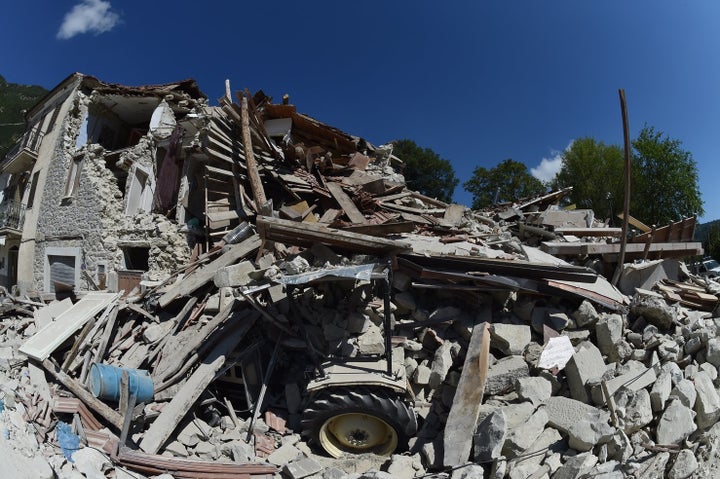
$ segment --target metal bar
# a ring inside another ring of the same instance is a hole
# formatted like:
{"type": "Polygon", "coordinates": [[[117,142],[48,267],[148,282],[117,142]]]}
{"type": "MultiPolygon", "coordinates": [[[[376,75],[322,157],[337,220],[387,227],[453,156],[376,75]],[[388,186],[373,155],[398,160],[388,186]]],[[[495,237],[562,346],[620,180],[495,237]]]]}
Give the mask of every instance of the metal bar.
{"type": "Polygon", "coordinates": [[[248,427],[248,430],[245,442],[248,444],[252,435],[254,424],[257,419],[260,412],[270,378],[272,374],[282,338],[282,336],[280,336],[277,341],[267,368],[266,372],[258,399],[256,403],[251,421],[248,427]]]}
{"type": "Polygon", "coordinates": [[[623,123],[624,145],[625,166],[624,183],[625,183],[624,196],[623,222],[622,227],[621,246],[616,269],[612,279],[612,284],[617,286],[622,269],[625,257],[625,250],[627,241],[628,221],[630,205],[631,183],[631,157],[628,116],[624,89],[620,89],[619,93],[623,123]]]}

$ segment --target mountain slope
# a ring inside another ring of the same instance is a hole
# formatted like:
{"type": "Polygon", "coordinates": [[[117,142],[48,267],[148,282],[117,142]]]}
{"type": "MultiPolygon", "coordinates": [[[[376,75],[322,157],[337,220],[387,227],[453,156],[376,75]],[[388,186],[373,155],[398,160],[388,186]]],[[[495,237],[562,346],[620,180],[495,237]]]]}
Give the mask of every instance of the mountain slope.
{"type": "Polygon", "coordinates": [[[16,84],[7,82],[4,77],[0,76],[0,161],[15,142],[25,130],[23,111],[35,105],[48,91],[42,87],[36,86],[16,84]]]}

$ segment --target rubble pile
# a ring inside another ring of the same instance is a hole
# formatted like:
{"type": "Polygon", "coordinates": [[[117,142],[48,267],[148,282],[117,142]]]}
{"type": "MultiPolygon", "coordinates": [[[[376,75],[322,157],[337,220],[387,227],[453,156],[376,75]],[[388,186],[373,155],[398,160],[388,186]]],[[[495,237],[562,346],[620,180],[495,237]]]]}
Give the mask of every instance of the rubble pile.
{"type": "MultiPolygon", "coordinates": [[[[69,477],[72,466],[55,448],[61,425],[71,425],[80,441],[109,453],[112,462],[99,456],[89,461],[101,471],[113,464],[142,472],[178,471],[173,477],[185,477],[180,460],[226,466],[250,477],[346,477],[314,442],[301,435],[303,408],[308,401],[303,379],[315,373],[313,351],[324,358],[382,357],[385,351],[384,308],[390,306],[394,367],[407,379],[419,427],[405,446],[408,453],[366,463],[394,477],[411,477],[456,468],[451,477],[579,477],[592,470],[607,477],[688,477],[700,468],[697,461],[716,453],[720,399],[716,385],[720,353],[717,318],[711,313],[669,303],[662,295],[671,283],[677,288],[711,291],[718,285],[685,272],[685,281],[659,280],[654,291],[641,289],[629,299],[592,271],[556,260],[555,264],[486,258],[491,255],[436,257],[410,252],[397,254],[390,263],[368,254],[340,254],[320,244],[304,249],[276,243],[271,250],[261,242],[284,233],[282,220],[258,220],[264,239],[255,233],[197,262],[207,262],[174,282],[123,298],[117,293],[89,293],[75,303],[68,299],[47,304],[9,296],[4,303],[2,363],[5,436],[12,438],[15,450],[34,449],[33,460],[50,457],[44,468],[69,477]],[[125,410],[116,401],[100,401],[84,388],[93,362],[150,371],[155,395],[143,405],[125,410]],[[472,377],[463,375],[474,334],[488,345],[487,369],[472,377]],[[467,408],[460,417],[473,429],[468,435],[447,435],[446,425],[455,407],[467,408]],[[252,354],[275,358],[274,372],[251,383],[238,365],[267,369],[267,359],[247,359],[252,354]],[[484,392],[481,403],[469,404],[457,392],[463,380],[484,392]],[[388,305],[369,272],[389,274],[392,292],[388,305]],[[46,335],[55,322],[84,319],[71,329],[46,335]],[[539,283],[572,285],[574,289],[541,290],[539,283]],[[267,387],[261,407],[249,389],[267,387]],[[456,461],[450,453],[459,450],[467,453],[456,461]],[[118,445],[118,433],[125,433],[127,444],[118,445]]],[[[519,246],[529,257],[540,253],[532,247],[519,246]]],[[[384,239],[405,250],[407,241],[384,239]]],[[[375,238],[372,248],[388,247],[375,238]]],[[[516,254],[494,250],[500,258],[516,254]]],[[[67,452],[68,460],[81,452],[67,452]]]]}
{"type": "Polygon", "coordinates": [[[222,98],[220,107],[194,111],[195,136],[180,147],[188,157],[195,155],[205,188],[181,179],[179,197],[207,208],[197,216],[189,205],[185,222],[173,222],[169,215],[143,211],[112,224],[129,244],[152,235],[148,265],[162,264],[122,289],[88,280],[88,291],[55,289],[55,294],[4,295],[0,333],[1,469],[9,477],[311,478],[315,479],[443,477],[458,478],[705,477],[717,468],[720,445],[718,282],[691,274],[677,259],[702,252],[691,240],[694,218],[652,229],[632,219],[637,234],[625,235],[627,256],[617,288],[608,281],[617,266],[623,233],[594,217],[594,212],[561,207],[567,189],[482,212],[448,204],[410,190],[395,168],[401,165],[389,145],[376,147],[297,112],[285,101],[278,105],[261,93],[239,95],[239,104],[222,98]],[[166,268],[185,236],[184,265],[169,273],[166,268]]]}

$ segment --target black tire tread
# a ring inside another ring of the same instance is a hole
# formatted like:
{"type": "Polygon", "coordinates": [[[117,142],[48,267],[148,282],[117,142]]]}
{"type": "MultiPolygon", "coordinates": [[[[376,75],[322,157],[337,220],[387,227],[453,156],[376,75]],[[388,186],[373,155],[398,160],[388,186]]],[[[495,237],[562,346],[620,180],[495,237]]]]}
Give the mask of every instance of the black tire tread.
{"type": "Polygon", "coordinates": [[[303,412],[302,421],[302,436],[311,443],[320,447],[319,435],[321,427],[327,419],[336,415],[355,412],[371,415],[381,418],[396,431],[398,438],[398,445],[397,450],[402,451],[407,449],[408,440],[417,432],[417,418],[414,412],[406,402],[396,393],[389,389],[380,387],[375,388],[369,387],[350,388],[346,387],[338,387],[319,392],[314,399],[303,412]]]}

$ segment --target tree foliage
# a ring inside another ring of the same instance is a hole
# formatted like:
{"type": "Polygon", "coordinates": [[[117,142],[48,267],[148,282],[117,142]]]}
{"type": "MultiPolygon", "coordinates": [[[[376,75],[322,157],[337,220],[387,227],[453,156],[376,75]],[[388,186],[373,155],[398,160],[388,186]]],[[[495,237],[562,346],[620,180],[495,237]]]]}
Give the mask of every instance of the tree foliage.
{"type": "Polygon", "coordinates": [[[617,145],[606,145],[591,138],[585,137],[575,140],[572,144],[562,155],[562,166],[556,177],[554,186],[558,188],[573,187],[570,199],[579,207],[593,209],[597,216],[607,215],[612,219],[622,210],[624,194],[624,168],[623,151],[617,145]]]}
{"type": "Polygon", "coordinates": [[[408,139],[393,141],[393,154],[402,160],[405,165],[403,172],[408,187],[430,197],[436,198],[442,201],[451,202],[454,190],[459,181],[450,162],[442,158],[430,148],[422,148],[413,141],[408,139]]]}
{"type": "MultiPolygon", "coordinates": [[[[632,143],[633,151],[631,167],[631,215],[648,224],[665,225],[682,218],[703,213],[702,202],[699,189],[697,168],[690,152],[683,149],[680,142],[646,125],[632,143]]],[[[592,208],[597,215],[606,215],[612,208],[611,217],[615,217],[622,209],[624,201],[624,156],[621,148],[614,145],[607,145],[587,137],[575,141],[563,155],[561,170],[553,181],[555,187],[574,186],[571,198],[578,206],[592,208]],[[608,192],[613,200],[608,202],[608,192]]]]}
{"type": "Polygon", "coordinates": [[[697,239],[702,241],[704,251],[706,256],[710,256],[714,258],[720,258],[720,219],[700,226],[703,226],[703,237],[699,237],[697,229],[696,234],[697,239]]]}
{"type": "Polygon", "coordinates": [[[703,214],[703,204],[699,190],[697,165],[690,152],[683,149],[681,141],[669,137],[662,132],[646,125],[632,143],[633,147],[631,209],[632,215],[647,224],[664,225],[688,216],[703,214]]]}
{"type": "Polygon", "coordinates": [[[491,205],[495,202],[512,201],[529,196],[543,193],[546,189],[542,182],[531,175],[524,164],[511,159],[506,159],[495,167],[489,169],[482,167],[476,167],[471,178],[462,185],[473,197],[472,209],[484,208],[491,205]]]}
{"type": "Polygon", "coordinates": [[[44,88],[37,86],[24,85],[9,83],[0,75],[0,160],[2,160],[6,153],[19,138],[25,130],[23,111],[31,107],[48,92],[44,88]]]}

